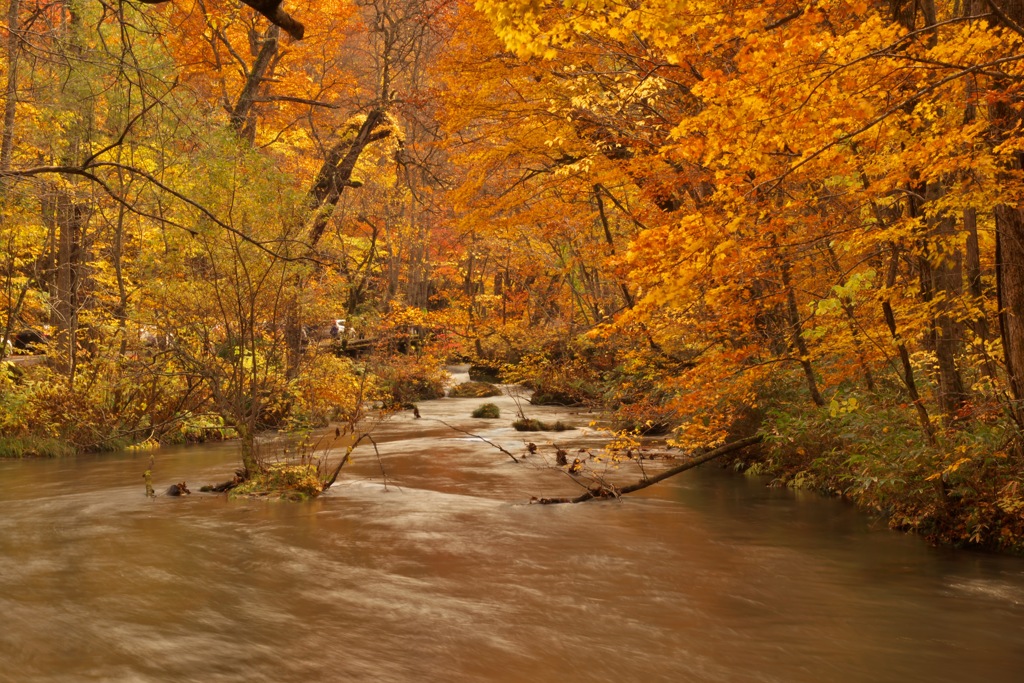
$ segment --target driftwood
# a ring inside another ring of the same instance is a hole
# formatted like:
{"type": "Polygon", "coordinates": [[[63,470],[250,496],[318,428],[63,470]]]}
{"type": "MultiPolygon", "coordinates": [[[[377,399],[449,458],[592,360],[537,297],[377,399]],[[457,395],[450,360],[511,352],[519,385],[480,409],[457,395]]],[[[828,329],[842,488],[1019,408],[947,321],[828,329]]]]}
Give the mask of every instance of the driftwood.
{"type": "Polygon", "coordinates": [[[241,469],[235,471],[234,479],[215,485],[205,485],[200,488],[200,492],[214,492],[221,493],[226,492],[236,487],[245,481],[247,477],[245,471],[241,469]]]}
{"type": "MultiPolygon", "coordinates": [[[[345,454],[331,474],[331,475],[324,483],[322,487],[322,491],[329,489],[335,482],[342,468],[350,461],[352,453],[359,444],[365,439],[371,439],[369,433],[362,433],[346,450],[345,454]]],[[[342,434],[340,430],[336,427],[335,435],[335,439],[339,438],[342,434]]],[[[377,444],[373,441],[375,449],[377,444]]]]}
{"type": "Polygon", "coordinates": [[[434,418],[434,420],[453,430],[467,435],[474,438],[478,439],[499,450],[510,457],[514,462],[518,463],[520,462],[511,452],[499,445],[481,436],[455,426],[448,423],[442,420],[434,418]]]}
{"type": "Polygon", "coordinates": [[[602,485],[598,485],[589,489],[584,493],[574,498],[534,498],[530,502],[542,504],[579,503],[594,499],[616,498],[622,495],[646,488],[678,474],[726,454],[733,452],[762,441],[763,435],[756,435],[721,446],[650,478],[645,478],[634,484],[619,488],[602,485]]]}
{"type": "Polygon", "coordinates": [[[179,483],[173,484],[166,490],[165,495],[172,496],[190,495],[191,491],[187,487],[185,482],[181,482],[179,483]]]}

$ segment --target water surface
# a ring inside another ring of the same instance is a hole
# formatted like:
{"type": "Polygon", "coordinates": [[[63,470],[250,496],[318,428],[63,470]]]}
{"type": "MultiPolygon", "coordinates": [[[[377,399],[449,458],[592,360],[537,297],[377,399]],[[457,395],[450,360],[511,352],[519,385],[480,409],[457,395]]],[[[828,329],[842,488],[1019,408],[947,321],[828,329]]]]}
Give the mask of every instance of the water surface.
{"type": "MultiPolygon", "coordinates": [[[[914,538],[891,533],[842,502],[765,486],[765,482],[705,466],[616,502],[555,506],[527,505],[532,495],[568,495],[579,489],[562,473],[547,468],[539,454],[517,464],[496,449],[434,421],[440,419],[480,434],[518,454],[529,439],[550,457],[552,441],[571,448],[600,446],[597,432],[519,435],[508,428],[517,406],[503,396],[501,421],[472,420],[468,415],[481,399],[445,399],[420,404],[423,420],[400,414],[376,431],[388,487],[372,449],[362,449],[327,496],[302,504],[230,501],[216,495],[146,499],[142,477],[150,454],[120,454],[51,461],[0,461],[0,681],[23,683],[50,681],[485,681],[508,682],[635,681],[1020,681],[1024,675],[1024,560],[933,549],[914,538]]],[[[155,473],[161,487],[186,479],[192,488],[228,479],[238,460],[236,444],[158,450],[155,473]]],[[[526,407],[531,416],[587,425],[592,415],[526,407]]]]}

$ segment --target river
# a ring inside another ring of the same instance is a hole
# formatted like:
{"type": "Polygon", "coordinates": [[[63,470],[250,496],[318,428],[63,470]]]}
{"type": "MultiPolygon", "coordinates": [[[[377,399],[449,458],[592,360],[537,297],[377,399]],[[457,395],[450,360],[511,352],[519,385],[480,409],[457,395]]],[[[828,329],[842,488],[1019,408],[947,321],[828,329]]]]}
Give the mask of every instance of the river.
{"type": "MultiPolygon", "coordinates": [[[[532,495],[566,495],[578,490],[564,474],[544,467],[540,453],[518,464],[493,447],[439,424],[442,419],[521,453],[525,436],[549,454],[551,441],[574,448],[599,446],[602,435],[589,431],[524,435],[508,429],[516,405],[502,396],[503,419],[488,422],[467,417],[479,399],[444,399],[419,404],[423,420],[401,413],[375,431],[389,485],[371,448],[361,448],[334,488],[317,500],[301,504],[238,500],[207,494],[147,499],[142,484],[150,453],[128,453],[59,460],[0,461],[0,682],[87,681],[366,681],[379,682],[808,681],[1020,681],[1024,676],[1024,560],[935,549],[915,538],[893,533],[839,501],[765,486],[765,481],[724,472],[713,463],[617,501],[555,506],[526,505],[532,495]]],[[[218,444],[157,450],[155,480],[162,487],[185,479],[192,489],[227,479],[238,461],[237,444],[218,444]]],[[[530,416],[586,425],[591,417],[563,409],[526,407],[530,416]]]]}

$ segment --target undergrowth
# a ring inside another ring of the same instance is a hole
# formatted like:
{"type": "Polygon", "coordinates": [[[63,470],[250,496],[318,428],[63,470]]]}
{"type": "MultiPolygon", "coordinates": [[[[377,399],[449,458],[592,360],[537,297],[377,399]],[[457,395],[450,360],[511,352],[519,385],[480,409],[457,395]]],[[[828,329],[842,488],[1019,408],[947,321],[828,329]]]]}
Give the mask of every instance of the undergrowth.
{"type": "Polygon", "coordinates": [[[937,430],[937,446],[929,445],[912,406],[894,397],[852,392],[834,396],[826,407],[819,408],[795,395],[775,397],[760,426],[767,439],[756,454],[748,454],[736,465],[751,474],[771,476],[773,485],[813,489],[847,498],[862,507],[884,516],[892,528],[914,532],[935,543],[1024,554],[1024,455],[1020,434],[1000,415],[996,406],[971,406],[964,410],[964,418],[937,430]]]}
{"type": "Polygon", "coordinates": [[[275,463],[270,465],[263,471],[255,474],[231,490],[230,497],[269,497],[274,499],[295,500],[303,500],[317,496],[323,491],[323,485],[317,465],[308,463],[296,464],[275,463]]]}

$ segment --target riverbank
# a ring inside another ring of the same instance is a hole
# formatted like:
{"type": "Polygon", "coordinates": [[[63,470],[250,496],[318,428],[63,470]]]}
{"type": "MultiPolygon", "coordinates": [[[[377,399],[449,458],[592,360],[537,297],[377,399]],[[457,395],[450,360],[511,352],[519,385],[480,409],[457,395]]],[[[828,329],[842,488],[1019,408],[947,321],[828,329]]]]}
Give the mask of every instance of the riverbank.
{"type": "Polygon", "coordinates": [[[770,486],[809,490],[849,500],[862,509],[885,520],[890,528],[918,535],[932,544],[1024,555],[1024,491],[1021,446],[1016,433],[1001,420],[980,415],[937,431],[935,445],[928,443],[904,404],[877,396],[852,395],[819,409],[804,402],[779,402],[748,420],[765,434],[765,442],[731,459],[732,468],[750,474],[770,477],[770,486]]]}
{"type": "MultiPolygon", "coordinates": [[[[844,497],[872,514],[882,516],[893,529],[914,533],[935,544],[1024,555],[1024,475],[1019,440],[1000,414],[977,411],[936,434],[936,444],[928,444],[906,403],[878,394],[848,393],[819,408],[801,397],[798,386],[764,395],[758,402],[764,407],[735,422],[730,439],[763,433],[765,442],[740,454],[731,461],[733,469],[770,477],[771,486],[813,490],[827,495],[844,497]]],[[[20,424],[21,433],[0,437],[0,458],[59,458],[79,452],[130,448],[138,442],[163,446],[230,439],[236,435],[220,416],[205,413],[174,416],[165,422],[157,438],[149,430],[136,428],[134,440],[120,434],[119,424],[103,422],[96,397],[65,392],[37,383],[7,394],[6,424],[20,424]],[[61,421],[57,409],[62,405],[67,409],[61,421]],[[54,423],[62,437],[52,436],[54,423]]],[[[444,379],[435,373],[388,364],[379,370],[385,379],[390,405],[404,405],[443,394],[444,379]]],[[[449,383],[469,382],[468,365],[448,368],[449,383]]],[[[527,402],[525,395],[503,409],[510,422],[527,402]]],[[[575,390],[583,401],[589,394],[562,381],[554,386],[566,395],[575,390]]],[[[612,415],[606,407],[591,416],[612,415]]],[[[632,409],[637,404],[624,404],[619,413],[632,409]]],[[[552,384],[549,374],[541,383],[552,384]]]]}
{"type": "Polygon", "coordinates": [[[0,436],[0,459],[37,458],[45,458],[66,457],[76,454],[76,449],[68,443],[52,438],[34,436],[14,437],[0,436]]]}

